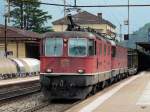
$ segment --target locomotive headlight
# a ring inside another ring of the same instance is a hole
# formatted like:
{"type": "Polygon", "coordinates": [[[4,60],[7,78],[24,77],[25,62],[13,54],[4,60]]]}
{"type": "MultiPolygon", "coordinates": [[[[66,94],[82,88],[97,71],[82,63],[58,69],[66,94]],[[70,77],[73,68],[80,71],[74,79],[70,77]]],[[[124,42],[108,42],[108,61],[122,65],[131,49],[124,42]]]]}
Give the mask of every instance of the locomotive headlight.
{"type": "Polygon", "coordinates": [[[48,73],[52,73],[54,71],[51,69],[47,69],[46,72],[48,73]]]}
{"type": "Polygon", "coordinates": [[[83,69],[79,69],[78,72],[79,73],[81,74],[85,72],[83,69]]]}

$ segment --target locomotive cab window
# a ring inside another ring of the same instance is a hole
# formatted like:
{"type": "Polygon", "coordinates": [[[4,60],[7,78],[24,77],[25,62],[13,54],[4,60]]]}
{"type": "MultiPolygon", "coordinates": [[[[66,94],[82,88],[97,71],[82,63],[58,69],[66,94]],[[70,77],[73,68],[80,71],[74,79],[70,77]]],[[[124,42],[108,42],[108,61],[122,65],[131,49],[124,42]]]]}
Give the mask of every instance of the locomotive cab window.
{"type": "Polygon", "coordinates": [[[47,38],[45,42],[45,55],[48,56],[62,56],[63,54],[63,39],[61,38],[47,38]]]}
{"type": "Polygon", "coordinates": [[[110,55],[111,49],[110,51],[110,46],[108,46],[108,56],[110,55]]]}
{"type": "Polygon", "coordinates": [[[107,48],[105,44],[104,46],[104,56],[106,56],[106,48],[107,48]]]}
{"type": "Polygon", "coordinates": [[[102,55],[102,44],[99,44],[99,54],[102,55]]]}
{"type": "Polygon", "coordinates": [[[115,57],[116,55],[116,47],[113,46],[112,49],[112,57],[115,57]]]}
{"type": "Polygon", "coordinates": [[[96,55],[96,41],[95,41],[91,39],[88,41],[88,54],[89,56],[93,56],[96,55]]]}
{"type": "Polygon", "coordinates": [[[69,54],[68,52],[69,56],[81,57],[80,56],[82,57],[83,56],[87,56],[87,39],[83,38],[72,38],[70,39],[69,40],[69,44],[68,42],[69,46],[69,50],[68,48],[69,52],[69,54]]]}

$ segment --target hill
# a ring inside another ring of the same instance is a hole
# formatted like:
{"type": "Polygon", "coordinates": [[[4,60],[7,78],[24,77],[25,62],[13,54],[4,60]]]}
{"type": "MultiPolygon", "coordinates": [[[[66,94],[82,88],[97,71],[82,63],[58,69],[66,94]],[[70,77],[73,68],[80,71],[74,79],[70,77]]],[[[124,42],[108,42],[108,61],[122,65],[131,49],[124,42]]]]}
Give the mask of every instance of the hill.
{"type": "Polygon", "coordinates": [[[129,36],[129,40],[126,40],[119,43],[122,44],[124,46],[131,48],[136,48],[136,44],[134,43],[139,42],[148,42],[148,30],[150,27],[150,23],[145,24],[142,28],[141,27],[138,31],[132,32],[134,33],[129,36]]]}

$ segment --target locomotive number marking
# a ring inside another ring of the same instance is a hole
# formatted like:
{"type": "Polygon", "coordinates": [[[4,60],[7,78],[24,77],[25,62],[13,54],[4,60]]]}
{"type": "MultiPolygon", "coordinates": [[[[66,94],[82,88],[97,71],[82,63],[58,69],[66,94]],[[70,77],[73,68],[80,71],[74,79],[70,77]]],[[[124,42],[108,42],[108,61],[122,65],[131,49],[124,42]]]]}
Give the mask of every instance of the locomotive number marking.
{"type": "Polygon", "coordinates": [[[61,66],[64,67],[69,67],[70,65],[69,60],[65,59],[61,60],[61,66]]]}

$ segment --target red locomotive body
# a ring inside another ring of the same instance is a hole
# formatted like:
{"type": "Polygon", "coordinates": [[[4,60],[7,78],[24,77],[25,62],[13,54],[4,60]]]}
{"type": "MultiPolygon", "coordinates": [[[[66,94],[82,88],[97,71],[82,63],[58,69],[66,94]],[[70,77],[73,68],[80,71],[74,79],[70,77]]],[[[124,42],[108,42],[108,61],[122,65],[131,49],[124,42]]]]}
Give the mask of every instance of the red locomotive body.
{"type": "Polygon", "coordinates": [[[82,99],[92,92],[94,93],[98,87],[104,87],[106,84],[111,83],[116,79],[119,79],[123,77],[128,73],[127,62],[127,49],[122,47],[118,45],[113,41],[108,40],[101,36],[93,33],[77,31],[69,31],[65,32],[61,32],[47,33],[45,34],[41,44],[41,70],[40,79],[43,93],[50,99],[58,99],[62,98],[69,99],[82,99]]]}

